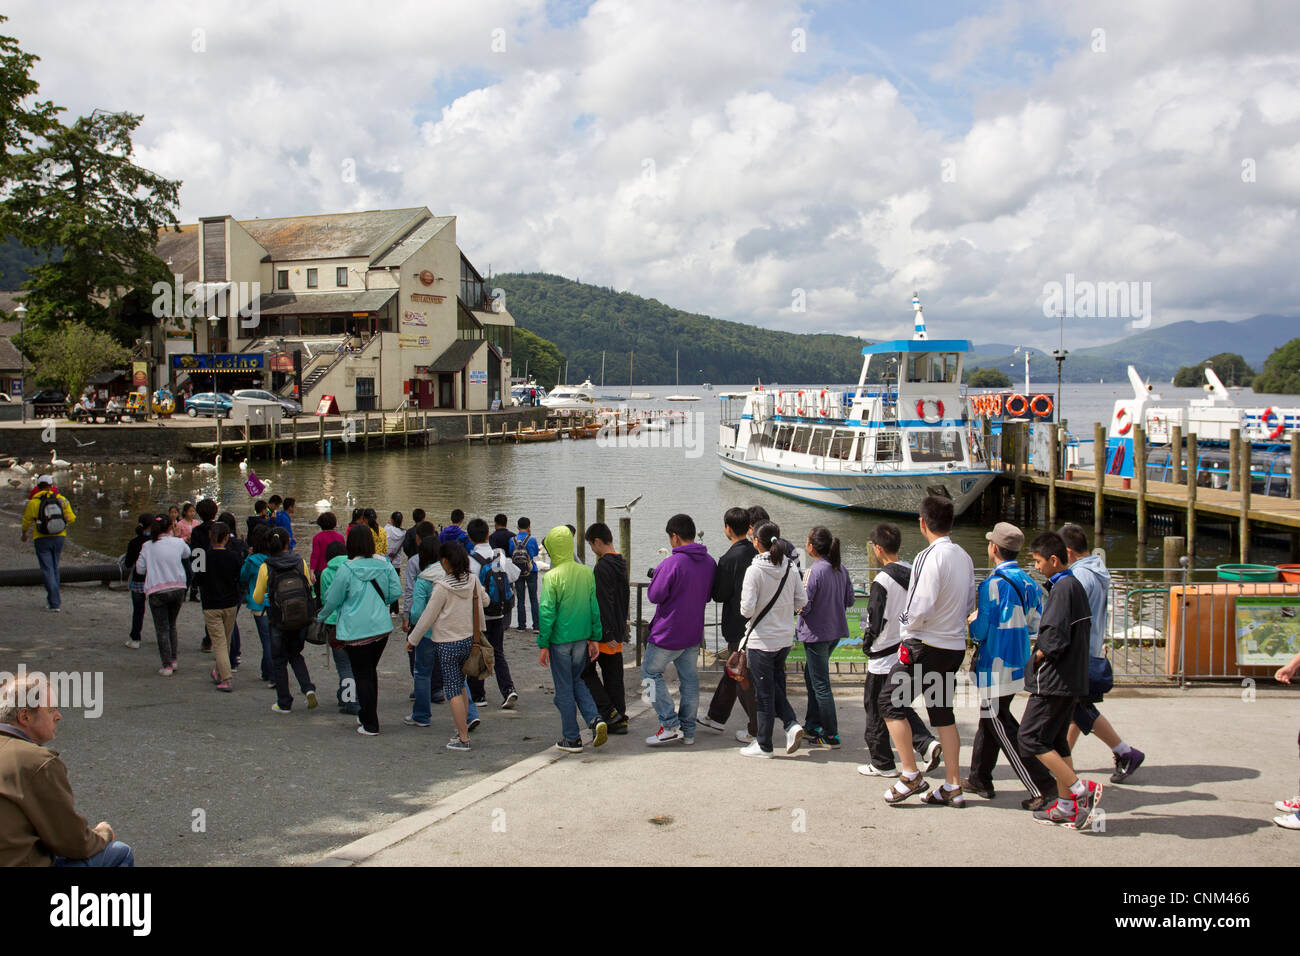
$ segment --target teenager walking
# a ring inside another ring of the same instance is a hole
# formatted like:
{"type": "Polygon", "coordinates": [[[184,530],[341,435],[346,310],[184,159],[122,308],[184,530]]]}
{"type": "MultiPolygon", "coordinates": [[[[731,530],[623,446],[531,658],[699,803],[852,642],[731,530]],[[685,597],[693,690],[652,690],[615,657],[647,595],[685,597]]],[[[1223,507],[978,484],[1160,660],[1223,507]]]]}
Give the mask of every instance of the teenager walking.
{"type": "Polygon", "coordinates": [[[232,692],[231,678],[230,641],[240,600],[239,579],[242,562],[238,554],[226,548],[231,536],[230,529],[222,522],[214,522],[207,535],[209,546],[202,550],[203,570],[199,576],[203,616],[214,659],[214,665],[210,674],[219,691],[232,692]]]}
{"type": "MultiPolygon", "coordinates": [[[[468,523],[466,530],[471,543],[470,567],[489,596],[489,603],[483,613],[486,636],[493,649],[495,657],[494,675],[503,699],[501,709],[508,710],[516,706],[518,695],[512,680],[504,645],[504,632],[514,596],[513,586],[521,572],[502,551],[494,550],[488,543],[489,533],[486,521],[477,517],[468,523]]],[[[468,678],[471,698],[480,706],[486,704],[486,693],[483,680],[468,678]]]]}
{"type": "Polygon", "coordinates": [[[169,517],[159,516],[153,520],[150,532],[150,540],[143,544],[135,566],[136,571],[144,576],[144,586],[155,628],[161,664],[158,674],[172,677],[177,665],[178,647],[177,619],[185,600],[187,587],[186,578],[190,551],[184,540],[171,534],[172,524],[169,517]]]}
{"type": "Polygon", "coordinates": [[[539,600],[539,570],[536,561],[539,551],[539,544],[531,534],[531,523],[529,517],[519,517],[517,524],[517,533],[514,537],[511,553],[511,560],[520,568],[519,591],[517,598],[517,625],[519,630],[528,630],[527,621],[532,620],[532,630],[536,631],[538,626],[539,600]],[[527,597],[527,609],[524,605],[527,597]]]}
{"type": "MultiPolygon", "coordinates": [[[[356,716],[361,712],[357,702],[356,683],[345,647],[337,638],[338,609],[323,621],[324,634],[337,674],[336,702],[340,713],[356,716]]],[[[316,584],[318,597],[327,593],[337,572],[348,561],[346,543],[339,541],[330,541],[322,556],[326,564],[317,576],[316,584]]],[[[323,596],[319,604],[324,605],[323,596]]]]}
{"type": "Polygon", "coordinates": [[[794,639],[794,617],[806,603],[806,594],[802,581],[777,525],[768,520],[751,530],[758,555],[745,572],[739,611],[750,621],[740,647],[746,651],[750,679],[754,682],[757,717],[757,738],[739,751],[743,756],[770,757],[773,751],[772,733],[775,719],[780,718],[786,733],[785,753],[793,755],[799,748],[805,733],[786,697],[785,662],[794,639]]]}
{"type": "Polygon", "coordinates": [[[267,556],[266,539],[272,527],[266,521],[251,525],[247,542],[250,551],[240,567],[240,586],[245,599],[245,606],[250,610],[262,650],[259,674],[262,682],[273,688],[275,681],[271,650],[270,623],[267,614],[268,603],[265,597],[256,601],[253,596],[261,570],[267,556]]]}
{"type": "Polygon", "coordinates": [[[850,576],[841,563],[839,540],[826,527],[817,526],[810,531],[804,548],[813,562],[805,582],[806,601],[800,613],[796,630],[796,640],[803,642],[805,655],[804,681],[807,692],[807,708],[804,722],[805,738],[810,744],[836,749],[841,745],[830,677],[830,658],[839,642],[849,637],[846,610],[854,605],[856,598],[850,576]]]}
{"type": "Polygon", "coordinates": [[[69,501],[54,488],[53,476],[42,475],[37,478],[37,489],[26,504],[21,521],[21,541],[25,543],[30,532],[46,592],[46,611],[61,611],[60,576],[60,563],[68,526],[77,520],[69,501]]]}
{"type": "Polygon", "coordinates": [[[337,569],[316,620],[324,622],[337,610],[335,638],[343,644],[351,664],[359,710],[357,733],[368,737],[379,734],[377,666],[393,627],[388,605],[401,597],[401,586],[396,573],[386,556],[376,556],[374,537],[369,527],[359,526],[349,531],[347,538],[348,561],[337,569]]]}
{"type": "Polygon", "coordinates": [[[1017,693],[1025,690],[1025,670],[1042,613],[1042,589],[1017,563],[1017,559],[1024,542],[1023,531],[1008,522],[1000,522],[986,535],[988,556],[994,571],[979,585],[976,617],[968,629],[975,648],[971,667],[980,699],[980,718],[972,747],[970,776],[962,780],[963,792],[976,794],[990,800],[995,796],[992,774],[1001,750],[1030,796],[1021,803],[1024,810],[1039,810],[1056,799],[1056,787],[1050,774],[1039,761],[1024,761],[1019,750],[1019,724],[1010,707],[1017,693]]]}
{"type": "Polygon", "coordinates": [[[928,719],[941,741],[946,779],[940,790],[924,796],[922,803],[962,808],[966,805],[960,786],[960,741],[954,713],[956,674],[965,659],[968,615],[975,607],[977,594],[971,557],[948,536],[955,516],[951,499],[929,494],[920,504],[918,522],[922,533],[930,543],[917,555],[901,620],[899,655],[888,676],[886,722],[902,768],[900,778],[885,795],[886,804],[895,805],[913,794],[930,790],[913,759],[913,734],[904,707],[924,692],[928,719]]]}
{"type": "Polygon", "coordinates": [[[1019,743],[1024,760],[1038,759],[1054,776],[1058,797],[1052,805],[1033,813],[1036,822],[1081,830],[1094,813],[1102,795],[1102,784],[1081,779],[1074,771],[1067,731],[1079,697],[1087,692],[1091,614],[1085,590],[1070,570],[1066,545],[1059,535],[1049,531],[1036,536],[1030,547],[1038,573],[1047,579],[1047,594],[1026,676],[1026,686],[1031,695],[1020,724],[1019,743]]]}
{"type": "Polygon", "coordinates": [[[132,606],[132,620],[126,646],[137,650],[140,646],[144,615],[148,602],[145,592],[145,576],[136,570],[135,566],[144,543],[150,540],[149,530],[154,518],[153,514],[140,514],[134,537],[128,542],[125,553],[124,566],[130,569],[129,578],[129,588],[132,606]]]}
{"type": "MultiPolygon", "coordinates": [[[[463,668],[482,625],[482,612],[487,603],[487,595],[470,569],[469,555],[458,541],[439,542],[439,562],[444,574],[433,585],[428,601],[407,638],[408,646],[430,632],[437,665],[441,673],[442,686],[452,715],[455,734],[447,743],[447,749],[458,752],[469,751],[469,708],[471,703],[463,668]]],[[[405,722],[419,726],[414,714],[405,722]]],[[[422,703],[421,695],[417,692],[417,707],[422,703]]]]}
{"type": "MultiPolygon", "coordinates": [[[[414,625],[427,606],[435,585],[448,574],[440,558],[442,546],[434,532],[421,539],[419,554],[415,557],[420,564],[414,586],[405,630],[408,635],[406,643],[413,681],[412,712],[404,721],[407,725],[419,728],[431,724],[431,705],[445,703],[447,699],[443,690],[442,670],[432,628],[420,634],[414,631],[414,625]]],[[[469,692],[466,678],[467,731],[472,733],[480,723],[478,710],[469,692]]]]}
{"type": "Polygon", "coordinates": [[[545,577],[540,598],[538,624],[539,664],[550,669],[554,686],[554,703],[560,714],[562,734],[556,748],[569,753],[581,753],[583,749],[577,717],[578,712],[593,732],[592,746],[600,747],[607,741],[608,725],[600,715],[582,676],[588,661],[597,658],[602,626],[593,570],[573,560],[574,545],[573,534],[566,525],[552,528],[545,539],[545,546],[553,561],[553,568],[545,577]]]}
{"type": "MultiPolygon", "coordinates": [[[[897,525],[888,522],[877,524],[870,533],[868,543],[880,568],[869,589],[867,621],[864,628],[862,650],[868,656],[867,674],[864,685],[865,730],[863,734],[872,762],[858,767],[858,772],[866,776],[898,777],[890,734],[883,714],[889,703],[888,676],[898,656],[898,647],[902,639],[900,623],[911,579],[911,565],[899,559],[902,537],[897,525]]],[[[912,731],[913,748],[925,773],[931,772],[942,758],[941,745],[908,702],[902,709],[912,731]]]]}
{"type": "Polygon", "coordinates": [[[289,552],[289,537],[282,527],[274,527],[267,534],[265,559],[259,569],[252,596],[255,603],[266,602],[273,681],[278,699],[272,707],[273,713],[284,714],[291,710],[293,699],[288,680],[288,669],[292,669],[310,710],[318,706],[315,687],[302,654],[305,644],[302,631],[310,622],[312,578],[307,558],[289,552]]]}
{"type": "MultiPolygon", "coordinates": [[[[723,530],[730,547],[718,560],[711,596],[713,601],[722,604],[720,619],[721,634],[727,645],[728,657],[736,652],[744,635],[746,621],[739,608],[745,573],[758,553],[749,539],[750,523],[748,510],[734,506],[723,514],[723,530]]],[[[746,729],[736,731],[736,739],[745,744],[754,740],[757,733],[756,712],[753,684],[748,677],[735,677],[724,667],[705,715],[698,719],[698,725],[716,733],[722,733],[738,699],[748,720],[746,729]]]]}
{"type": "Polygon", "coordinates": [[[628,732],[624,675],[623,643],[628,639],[629,583],[628,567],[622,555],[614,548],[611,529],[605,524],[598,521],[587,528],[585,538],[597,558],[593,570],[601,624],[601,640],[598,645],[598,657],[588,662],[582,674],[582,678],[591,694],[599,712],[605,719],[611,733],[623,735],[628,732]]]}

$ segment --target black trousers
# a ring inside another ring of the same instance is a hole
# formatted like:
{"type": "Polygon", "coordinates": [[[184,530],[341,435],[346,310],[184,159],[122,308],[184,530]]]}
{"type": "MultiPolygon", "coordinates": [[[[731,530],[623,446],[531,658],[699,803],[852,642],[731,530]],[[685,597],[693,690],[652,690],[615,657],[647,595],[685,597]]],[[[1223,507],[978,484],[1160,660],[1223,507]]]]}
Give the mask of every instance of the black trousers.
{"type": "Polygon", "coordinates": [[[356,647],[349,644],[345,646],[353,671],[361,724],[367,731],[378,733],[379,729],[377,710],[378,685],[377,666],[388,641],[388,634],[378,640],[356,647]]]}
{"type": "Polygon", "coordinates": [[[1000,751],[1005,754],[1013,770],[1032,797],[1056,793],[1055,780],[1040,760],[1026,761],[1021,755],[1019,745],[1019,724],[1011,710],[1012,694],[981,702],[981,714],[972,747],[971,767],[969,778],[973,783],[992,787],[992,775],[1000,751]]]}
{"type": "Polygon", "coordinates": [[[277,702],[282,709],[287,710],[291,708],[293,699],[288,680],[288,671],[291,667],[304,694],[315,689],[302,653],[305,646],[301,630],[282,631],[272,622],[270,626],[270,641],[273,679],[276,685],[277,702]]]}
{"type": "Polygon", "coordinates": [[[621,651],[615,654],[601,652],[595,661],[589,661],[582,674],[582,679],[590,692],[601,717],[612,723],[626,719],[626,703],[624,679],[624,659],[621,651]]]}
{"type": "MultiPolygon", "coordinates": [[[[884,717],[884,708],[890,693],[889,674],[868,674],[864,686],[864,706],[866,713],[866,722],[864,738],[869,750],[872,765],[881,770],[895,769],[895,760],[890,736],[884,717]]],[[[930,730],[913,708],[908,705],[905,709],[905,716],[912,730],[914,751],[921,756],[935,739],[930,730]]]]}
{"type": "MultiPolygon", "coordinates": [[[[505,618],[484,619],[484,633],[494,652],[495,657],[494,668],[494,675],[503,700],[515,689],[505,654],[504,644],[505,618]]],[[[483,680],[467,677],[466,681],[472,698],[476,700],[485,700],[485,686],[483,680]]],[[[435,688],[441,689],[440,675],[435,688]]]]}
{"type": "MultiPolygon", "coordinates": [[[[753,737],[757,736],[756,704],[754,686],[752,680],[745,686],[728,675],[724,670],[718,679],[718,684],[708,707],[707,715],[711,720],[726,724],[738,699],[747,717],[747,732],[753,737]]],[[[735,644],[728,643],[729,653],[738,649],[739,641],[735,644]]]]}

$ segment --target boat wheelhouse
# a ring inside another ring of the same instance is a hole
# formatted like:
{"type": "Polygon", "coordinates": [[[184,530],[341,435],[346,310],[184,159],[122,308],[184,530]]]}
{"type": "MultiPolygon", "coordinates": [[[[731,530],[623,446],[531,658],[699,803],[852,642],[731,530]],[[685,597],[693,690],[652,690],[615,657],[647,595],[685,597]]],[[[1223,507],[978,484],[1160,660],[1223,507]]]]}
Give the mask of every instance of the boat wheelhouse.
{"type": "Polygon", "coordinates": [[[913,297],[914,337],[864,346],[861,375],[854,390],[757,388],[748,392],[719,394],[723,406],[718,453],[723,474],[776,493],[832,507],[915,514],[923,497],[934,493],[952,498],[956,515],[963,512],[995,478],[969,412],[961,380],[963,357],[972,348],[967,340],[929,340],[919,299],[913,297]],[[883,368],[883,385],[867,385],[868,372],[874,367],[883,368]]]}

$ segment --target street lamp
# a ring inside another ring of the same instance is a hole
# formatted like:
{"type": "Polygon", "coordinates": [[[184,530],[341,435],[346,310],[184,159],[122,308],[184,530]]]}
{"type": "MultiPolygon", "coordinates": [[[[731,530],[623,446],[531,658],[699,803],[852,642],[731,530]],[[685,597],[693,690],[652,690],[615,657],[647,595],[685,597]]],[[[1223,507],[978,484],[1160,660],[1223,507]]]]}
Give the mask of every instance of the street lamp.
{"type": "MultiPolygon", "coordinates": [[[[20,348],[20,387],[22,391],[21,399],[22,409],[22,423],[27,423],[26,404],[25,373],[25,354],[20,348]]],[[[18,318],[20,326],[20,339],[23,339],[24,322],[27,311],[26,306],[19,302],[12,313],[18,318]]]]}
{"type": "Polygon", "coordinates": [[[1069,352],[1063,348],[1063,312],[1058,310],[1058,317],[1060,325],[1060,335],[1058,348],[1051,353],[1056,362],[1057,368],[1057,385],[1055,406],[1056,414],[1056,419],[1058,423],[1062,421],[1061,408],[1061,394],[1062,366],[1069,352]]]}

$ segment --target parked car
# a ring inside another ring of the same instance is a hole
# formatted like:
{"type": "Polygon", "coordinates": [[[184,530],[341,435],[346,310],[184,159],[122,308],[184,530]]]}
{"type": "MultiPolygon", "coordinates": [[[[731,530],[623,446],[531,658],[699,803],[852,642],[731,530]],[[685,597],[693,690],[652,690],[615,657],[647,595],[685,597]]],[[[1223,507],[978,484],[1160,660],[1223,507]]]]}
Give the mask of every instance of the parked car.
{"type": "Polygon", "coordinates": [[[23,399],[32,405],[32,414],[39,416],[61,416],[67,414],[69,407],[66,393],[62,390],[46,387],[23,399]]]}
{"type": "Polygon", "coordinates": [[[277,402],[283,407],[285,417],[293,417],[302,414],[302,407],[299,402],[279,396],[269,391],[261,389],[241,389],[233,393],[233,397],[237,399],[254,399],[277,402]]]}
{"type": "Polygon", "coordinates": [[[211,415],[226,418],[230,416],[233,406],[233,399],[230,394],[222,393],[205,392],[195,394],[184,401],[184,411],[191,417],[196,417],[200,415],[211,415]]]}

